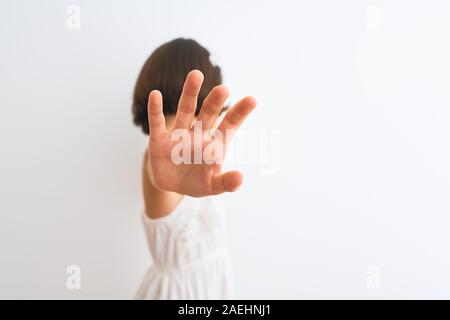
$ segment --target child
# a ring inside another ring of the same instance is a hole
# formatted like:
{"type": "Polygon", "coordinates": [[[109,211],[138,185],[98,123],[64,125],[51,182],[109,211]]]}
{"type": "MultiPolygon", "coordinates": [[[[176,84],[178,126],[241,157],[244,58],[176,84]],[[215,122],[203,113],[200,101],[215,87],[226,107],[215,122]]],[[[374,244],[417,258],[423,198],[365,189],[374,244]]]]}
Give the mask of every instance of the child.
{"type": "Polygon", "coordinates": [[[246,97],[231,107],[219,124],[218,120],[228,96],[228,89],[222,83],[221,69],[211,63],[208,51],[194,40],[176,39],[161,46],[153,52],[142,68],[135,87],[132,110],[135,124],[150,136],[142,167],[142,180],[145,208],[143,219],[149,247],[154,263],[146,275],[136,295],[137,299],[227,299],[231,297],[231,269],[226,243],[222,208],[213,195],[236,191],[242,183],[243,177],[239,171],[221,172],[222,156],[217,156],[212,163],[195,155],[196,146],[203,152],[213,141],[225,150],[229,139],[228,132],[236,131],[256,105],[254,97],[246,97]],[[174,149],[179,144],[174,133],[185,132],[188,138],[188,162],[174,161],[174,149]],[[199,133],[193,129],[200,123],[203,134],[207,130],[217,133],[217,137],[228,137],[216,140],[205,134],[200,136],[200,145],[194,144],[199,133]]]}

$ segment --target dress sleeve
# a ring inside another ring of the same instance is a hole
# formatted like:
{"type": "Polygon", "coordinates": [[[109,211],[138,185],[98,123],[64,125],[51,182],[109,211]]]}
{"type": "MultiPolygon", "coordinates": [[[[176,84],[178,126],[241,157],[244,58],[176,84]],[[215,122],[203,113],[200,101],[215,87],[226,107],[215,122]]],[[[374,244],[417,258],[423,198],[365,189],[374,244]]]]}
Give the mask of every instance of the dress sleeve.
{"type": "Polygon", "coordinates": [[[166,216],[161,218],[153,219],[144,213],[143,220],[147,238],[148,246],[155,265],[160,268],[164,269],[173,268],[181,268],[198,262],[216,253],[225,247],[225,234],[223,228],[224,223],[221,207],[216,205],[210,198],[193,198],[185,196],[174,210],[166,216]]]}
{"type": "Polygon", "coordinates": [[[226,243],[223,208],[212,198],[193,198],[185,196],[174,210],[165,217],[155,219],[149,218],[144,212],[143,219],[148,245],[153,261],[153,265],[147,274],[140,292],[140,298],[161,299],[229,299],[231,288],[230,282],[231,268],[226,243]]]}

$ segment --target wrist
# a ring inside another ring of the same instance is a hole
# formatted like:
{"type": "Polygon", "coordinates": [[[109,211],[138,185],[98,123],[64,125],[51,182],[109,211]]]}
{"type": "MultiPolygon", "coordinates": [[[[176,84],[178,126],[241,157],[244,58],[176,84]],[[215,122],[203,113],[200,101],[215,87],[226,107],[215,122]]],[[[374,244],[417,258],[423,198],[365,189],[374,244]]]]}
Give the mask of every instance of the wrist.
{"type": "Polygon", "coordinates": [[[150,161],[147,152],[144,157],[142,177],[143,181],[143,191],[144,195],[145,209],[146,213],[149,217],[154,219],[163,217],[167,215],[173,211],[178,205],[181,201],[184,196],[175,192],[168,191],[160,188],[154,183],[153,174],[150,161]]]}

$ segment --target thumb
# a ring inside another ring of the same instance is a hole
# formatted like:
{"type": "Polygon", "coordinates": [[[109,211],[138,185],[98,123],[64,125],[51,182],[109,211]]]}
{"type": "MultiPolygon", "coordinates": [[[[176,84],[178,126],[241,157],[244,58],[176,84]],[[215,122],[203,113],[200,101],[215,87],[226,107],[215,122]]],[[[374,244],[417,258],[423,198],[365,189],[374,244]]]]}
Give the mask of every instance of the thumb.
{"type": "Polygon", "coordinates": [[[243,180],[243,175],[238,171],[230,171],[223,174],[219,174],[212,177],[212,184],[211,182],[212,189],[211,187],[212,194],[220,194],[226,192],[233,192],[239,189],[242,184],[243,180]]]}

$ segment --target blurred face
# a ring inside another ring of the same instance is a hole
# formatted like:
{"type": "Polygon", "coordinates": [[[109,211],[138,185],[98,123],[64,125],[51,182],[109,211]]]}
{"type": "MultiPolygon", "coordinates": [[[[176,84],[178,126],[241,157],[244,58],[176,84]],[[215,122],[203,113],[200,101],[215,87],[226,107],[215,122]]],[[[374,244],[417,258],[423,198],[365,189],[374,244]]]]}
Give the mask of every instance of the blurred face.
{"type": "Polygon", "coordinates": [[[172,131],[174,129],[175,123],[175,117],[176,119],[175,115],[169,115],[165,116],[167,130],[170,131],[172,131]]]}

